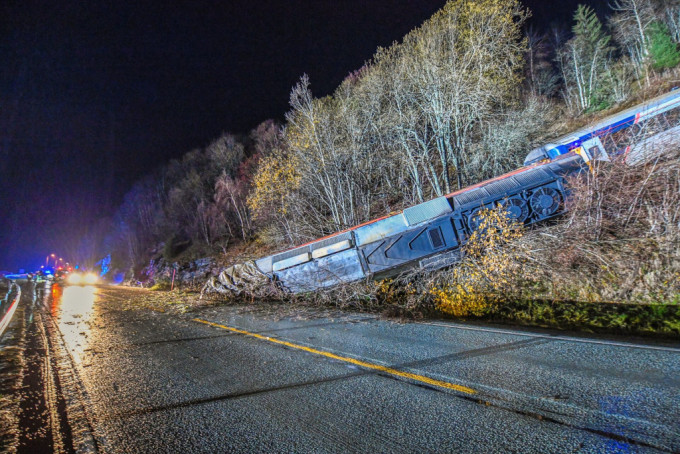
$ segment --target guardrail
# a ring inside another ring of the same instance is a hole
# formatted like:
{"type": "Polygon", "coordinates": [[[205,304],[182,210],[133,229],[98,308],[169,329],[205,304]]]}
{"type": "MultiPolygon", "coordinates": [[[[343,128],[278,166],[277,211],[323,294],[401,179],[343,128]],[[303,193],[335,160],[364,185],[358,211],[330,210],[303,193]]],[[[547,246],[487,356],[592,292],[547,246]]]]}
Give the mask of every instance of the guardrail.
{"type": "Polygon", "coordinates": [[[0,302],[0,338],[2,337],[14,314],[19,303],[21,292],[19,285],[14,282],[10,282],[10,287],[6,294],[0,302]]]}

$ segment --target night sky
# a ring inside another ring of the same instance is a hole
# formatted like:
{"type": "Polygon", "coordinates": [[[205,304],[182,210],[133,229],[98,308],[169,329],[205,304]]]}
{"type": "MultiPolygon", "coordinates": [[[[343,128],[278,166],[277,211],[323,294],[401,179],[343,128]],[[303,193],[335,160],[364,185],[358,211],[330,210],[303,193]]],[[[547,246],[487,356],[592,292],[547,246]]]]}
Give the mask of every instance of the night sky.
{"type": "MultiPolygon", "coordinates": [[[[50,251],[60,254],[60,241],[86,232],[95,222],[105,223],[133,182],[156,167],[194,148],[203,147],[223,132],[246,133],[267,118],[283,120],[290,90],[304,72],[309,74],[315,96],[329,95],[350,72],[362,66],[380,46],[387,46],[398,40],[444,5],[446,0],[276,0],[188,1],[184,2],[24,1],[4,1],[0,9],[0,270],[38,267],[50,251]]],[[[524,3],[533,10],[532,27],[540,29],[559,21],[568,28],[578,0],[555,2],[536,0],[524,3]]],[[[589,1],[603,9],[606,2],[589,1]]]]}

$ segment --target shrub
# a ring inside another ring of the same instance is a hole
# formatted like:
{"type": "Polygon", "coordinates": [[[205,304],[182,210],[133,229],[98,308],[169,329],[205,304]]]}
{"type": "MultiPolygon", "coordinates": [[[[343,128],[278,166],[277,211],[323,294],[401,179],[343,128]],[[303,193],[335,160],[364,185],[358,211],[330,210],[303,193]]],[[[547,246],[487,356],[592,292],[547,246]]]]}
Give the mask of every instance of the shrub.
{"type": "Polygon", "coordinates": [[[524,268],[524,275],[516,278],[515,286],[522,285],[533,298],[590,302],[671,303],[680,291],[680,161],[672,159],[665,162],[657,162],[644,166],[631,167],[617,162],[596,166],[594,174],[584,174],[568,181],[571,195],[568,201],[568,212],[564,221],[546,229],[538,230],[522,240],[525,250],[538,251],[530,254],[531,266],[524,268]]]}
{"type": "Polygon", "coordinates": [[[156,281],[149,289],[149,290],[154,291],[163,291],[170,290],[171,286],[170,282],[164,281],[156,281]]]}
{"type": "Polygon", "coordinates": [[[492,304],[499,301],[503,295],[507,295],[513,275],[517,273],[523,262],[517,250],[510,245],[523,236],[523,229],[521,225],[508,217],[502,207],[494,210],[486,209],[480,212],[479,226],[472,234],[463,249],[464,257],[460,264],[447,272],[441,273],[439,279],[435,280],[428,292],[434,299],[436,306],[440,311],[458,317],[481,316],[488,312],[492,304]]]}

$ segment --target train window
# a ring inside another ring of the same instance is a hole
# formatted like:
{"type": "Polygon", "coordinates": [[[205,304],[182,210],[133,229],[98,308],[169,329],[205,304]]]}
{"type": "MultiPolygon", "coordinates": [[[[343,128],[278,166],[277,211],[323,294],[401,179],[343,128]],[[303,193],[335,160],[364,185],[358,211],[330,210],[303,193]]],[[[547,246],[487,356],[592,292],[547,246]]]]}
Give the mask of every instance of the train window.
{"type": "Polygon", "coordinates": [[[438,227],[435,228],[428,231],[432,245],[433,248],[436,249],[440,248],[446,245],[442,235],[441,229],[438,227]]]}

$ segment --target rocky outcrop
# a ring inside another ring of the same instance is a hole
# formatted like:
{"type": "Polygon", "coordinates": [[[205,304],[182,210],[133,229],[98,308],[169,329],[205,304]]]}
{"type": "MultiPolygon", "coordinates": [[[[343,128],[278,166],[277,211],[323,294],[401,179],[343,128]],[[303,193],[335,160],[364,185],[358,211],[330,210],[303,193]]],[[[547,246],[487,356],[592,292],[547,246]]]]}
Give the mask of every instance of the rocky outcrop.
{"type": "Polygon", "coordinates": [[[199,259],[189,262],[171,262],[160,256],[159,258],[150,260],[149,264],[142,269],[137,275],[126,282],[128,285],[150,287],[157,284],[165,284],[170,285],[173,279],[173,272],[175,286],[200,289],[204,284],[208,278],[219,273],[223,267],[214,258],[208,257],[199,259]]]}

